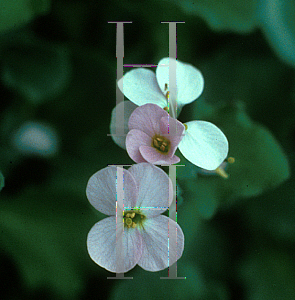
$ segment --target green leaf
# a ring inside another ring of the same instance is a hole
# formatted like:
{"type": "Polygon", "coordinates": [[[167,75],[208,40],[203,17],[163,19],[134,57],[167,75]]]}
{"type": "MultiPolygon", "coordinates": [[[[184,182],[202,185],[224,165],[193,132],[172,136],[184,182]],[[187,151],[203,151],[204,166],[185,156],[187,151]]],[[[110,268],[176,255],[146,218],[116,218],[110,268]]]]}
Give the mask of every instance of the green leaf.
{"type": "Polygon", "coordinates": [[[41,40],[34,40],[30,42],[20,40],[7,46],[1,55],[4,57],[2,69],[2,80],[7,87],[15,89],[24,97],[34,104],[42,102],[50,97],[57,96],[67,85],[69,81],[71,73],[71,67],[67,51],[62,47],[47,44],[41,40]]]}
{"type": "MultiPolygon", "coordinates": [[[[91,228],[100,219],[92,213],[90,205],[85,197],[85,201],[81,202],[79,198],[74,194],[68,192],[64,189],[57,190],[52,187],[48,187],[41,189],[33,187],[27,189],[19,196],[14,198],[1,195],[0,213],[1,241],[1,245],[2,251],[10,254],[14,259],[27,286],[32,289],[36,289],[42,286],[49,286],[54,293],[65,298],[75,299],[75,296],[84,288],[84,280],[85,268],[89,268],[94,265],[89,257],[86,247],[86,240],[87,234],[91,228]]],[[[95,269],[99,272],[99,267],[95,269]]]]}
{"type": "Polygon", "coordinates": [[[294,284],[295,280],[295,263],[292,256],[281,250],[277,250],[266,248],[258,248],[256,247],[250,255],[244,260],[240,269],[240,276],[245,286],[246,293],[245,298],[250,300],[271,299],[289,300],[295,298],[295,288],[294,284]]]}
{"type": "Polygon", "coordinates": [[[0,192],[5,185],[4,182],[4,177],[2,173],[0,171],[0,192]]]}
{"type": "Polygon", "coordinates": [[[218,282],[213,285],[217,288],[212,289],[203,278],[202,273],[198,269],[193,267],[188,263],[181,266],[181,262],[179,260],[177,275],[179,277],[186,277],[186,279],[160,279],[160,277],[168,277],[168,269],[158,272],[148,272],[138,267],[124,276],[127,277],[133,277],[133,280],[117,280],[116,284],[110,295],[110,299],[113,300],[122,299],[122,295],[126,294],[131,297],[135,295],[142,300],[157,299],[192,299],[199,300],[220,299],[229,299],[228,292],[225,287],[218,282]]]}
{"type": "MultiPolygon", "coordinates": [[[[194,199],[199,202],[198,207],[199,213],[205,218],[209,218],[213,216],[218,206],[223,202],[227,203],[242,197],[250,197],[258,195],[268,190],[276,187],[286,180],[289,176],[290,172],[288,160],[283,150],[272,134],[264,127],[252,121],[246,113],[243,106],[238,103],[214,109],[208,104],[203,103],[203,107],[196,111],[196,119],[209,121],[218,126],[225,134],[229,142],[229,156],[235,157],[235,164],[228,164],[227,172],[229,175],[229,179],[224,179],[218,176],[208,176],[199,174],[197,179],[191,170],[189,173],[193,176],[189,179],[181,180],[182,177],[187,179],[187,175],[183,175],[181,168],[179,168],[178,177],[183,188],[192,191],[194,199]],[[209,109],[205,109],[208,105],[209,109]]],[[[195,175],[198,171],[197,166],[195,168],[195,175]]],[[[188,168],[192,170],[192,165],[188,168]]]]}
{"type": "Polygon", "coordinates": [[[49,12],[51,5],[50,0],[1,0],[0,9],[0,33],[12,29],[14,29],[27,23],[31,21],[36,17],[43,14],[49,12]]]}
{"type": "Polygon", "coordinates": [[[295,179],[293,175],[290,179],[274,191],[270,191],[262,196],[256,197],[247,202],[247,205],[242,207],[243,217],[249,225],[249,229],[255,231],[259,232],[263,235],[270,236],[280,243],[284,242],[289,244],[295,242],[295,221],[294,217],[295,205],[294,199],[295,191],[295,179]]]}
{"type": "Polygon", "coordinates": [[[295,0],[277,0],[275,1],[266,1],[259,11],[259,18],[261,23],[262,29],[268,40],[270,44],[279,56],[285,61],[294,67],[295,65],[295,57],[294,53],[295,41],[295,17],[294,10],[295,0]]]}
{"type": "MultiPolygon", "coordinates": [[[[242,38],[236,39],[236,43],[228,43],[223,46],[218,48],[218,53],[199,65],[205,79],[205,87],[202,97],[212,104],[216,104],[224,102],[231,103],[235,100],[243,101],[247,106],[247,114],[255,120],[258,120],[266,126],[279,138],[280,142],[288,138],[295,121],[295,103],[291,89],[293,86],[292,74],[293,70],[288,67],[275,58],[267,45],[256,34],[242,38]]],[[[197,99],[198,103],[197,110],[201,104],[197,99]]]]}
{"type": "Polygon", "coordinates": [[[242,0],[228,0],[224,1],[214,0],[187,0],[183,1],[179,0],[174,0],[175,3],[179,4],[184,11],[191,14],[197,15],[203,18],[209,25],[212,29],[217,30],[227,30],[239,32],[250,32],[255,28],[256,24],[255,13],[256,13],[257,1],[255,0],[244,1],[242,0]]]}

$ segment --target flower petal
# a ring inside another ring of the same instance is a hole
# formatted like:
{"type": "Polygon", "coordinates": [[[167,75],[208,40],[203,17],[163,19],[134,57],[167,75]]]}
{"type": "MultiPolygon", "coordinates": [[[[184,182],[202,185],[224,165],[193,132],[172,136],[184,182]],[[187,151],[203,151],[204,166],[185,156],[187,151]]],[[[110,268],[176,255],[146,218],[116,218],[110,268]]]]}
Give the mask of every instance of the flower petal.
{"type": "Polygon", "coordinates": [[[128,154],[132,160],[133,160],[137,163],[146,162],[146,161],[142,156],[139,150],[139,147],[143,145],[151,145],[152,141],[151,137],[147,135],[147,134],[140,130],[135,129],[131,129],[127,135],[126,140],[126,146],[128,154]]]}
{"type": "Polygon", "coordinates": [[[110,126],[110,133],[112,134],[112,138],[115,143],[124,149],[126,149],[126,143],[125,145],[126,136],[129,130],[128,127],[128,123],[130,116],[133,112],[138,106],[133,103],[130,101],[125,101],[120,103],[112,110],[110,126]],[[125,136],[122,136],[116,135],[116,125],[117,127],[116,120],[116,116],[117,110],[120,112],[124,111],[124,123],[122,124],[118,124],[118,125],[123,127],[124,125],[124,130],[125,136]]]}
{"type": "Polygon", "coordinates": [[[158,271],[162,270],[175,263],[182,255],[184,247],[184,236],[182,230],[178,224],[172,220],[165,216],[161,215],[154,218],[146,219],[144,225],[144,229],[141,230],[142,240],[142,256],[138,263],[139,266],[148,271],[158,271]],[[175,231],[177,234],[177,239],[172,238],[175,231]],[[168,233],[169,235],[169,248],[168,245],[168,233]]]}
{"type": "MultiPolygon", "coordinates": [[[[117,193],[120,191],[117,191],[117,167],[113,166],[109,166],[97,172],[91,176],[88,182],[86,190],[86,194],[89,201],[95,209],[107,215],[116,215],[116,207],[117,193]]],[[[138,194],[138,189],[134,178],[129,171],[124,169],[123,172],[123,190],[122,192],[124,197],[123,202],[124,206],[134,206],[137,200],[138,194]]],[[[123,209],[122,205],[118,206],[123,209]]]]}
{"type": "Polygon", "coordinates": [[[165,97],[159,88],[155,73],[153,71],[143,68],[139,68],[130,71],[125,74],[118,82],[118,87],[127,98],[134,103],[139,106],[143,105],[147,103],[153,103],[163,108],[168,105],[165,97]]]}
{"type": "Polygon", "coordinates": [[[94,225],[88,234],[87,241],[87,247],[89,255],[94,262],[107,270],[111,272],[122,273],[129,271],[137,264],[142,254],[142,240],[140,232],[135,228],[123,230],[123,222],[116,225],[116,217],[112,216],[104,219],[94,225]],[[117,247],[120,252],[117,254],[117,247]],[[117,226],[117,232],[115,231],[117,226]],[[122,243],[120,246],[120,240],[122,243]]]}
{"type": "Polygon", "coordinates": [[[151,210],[146,209],[149,207],[157,208],[164,207],[169,207],[172,202],[173,198],[173,188],[172,183],[167,174],[161,169],[153,165],[146,163],[142,163],[140,164],[134,165],[130,168],[128,170],[134,177],[138,185],[139,193],[136,204],[137,207],[147,208],[143,210],[144,214],[149,217],[157,216],[167,209],[151,210]]]}
{"type": "Polygon", "coordinates": [[[172,156],[175,152],[180,142],[184,136],[184,134],[185,128],[183,124],[177,120],[168,116],[166,116],[161,118],[160,123],[160,128],[161,132],[170,142],[170,149],[168,155],[168,157],[172,157],[172,156]]]}
{"type": "Polygon", "coordinates": [[[151,137],[156,133],[160,133],[160,119],[165,116],[169,117],[168,116],[168,113],[155,104],[146,104],[139,107],[137,107],[131,115],[129,119],[129,130],[136,129],[138,129],[144,132],[151,137]]]}
{"type": "Polygon", "coordinates": [[[142,156],[145,160],[146,161],[152,164],[156,164],[159,165],[163,164],[167,164],[169,165],[178,163],[181,160],[176,155],[172,155],[172,157],[169,157],[168,153],[167,155],[162,154],[155,149],[154,147],[148,146],[140,146],[139,149],[139,151],[142,156]]]}
{"type": "MultiPolygon", "coordinates": [[[[182,106],[190,103],[197,99],[202,93],[204,88],[204,79],[200,71],[192,65],[184,63],[178,60],[177,59],[176,66],[176,73],[177,95],[177,105],[181,107],[182,106]]],[[[159,61],[156,71],[156,76],[159,86],[164,94],[165,91],[165,84],[167,83],[169,87],[169,66],[169,58],[164,58],[159,61]]]]}
{"type": "Polygon", "coordinates": [[[209,122],[203,121],[193,121],[186,123],[187,127],[185,134],[178,147],[184,157],[194,164],[201,168],[209,170],[213,170],[217,168],[223,161],[226,157],[228,153],[228,143],[227,139],[221,130],[213,124],[209,122]]]}

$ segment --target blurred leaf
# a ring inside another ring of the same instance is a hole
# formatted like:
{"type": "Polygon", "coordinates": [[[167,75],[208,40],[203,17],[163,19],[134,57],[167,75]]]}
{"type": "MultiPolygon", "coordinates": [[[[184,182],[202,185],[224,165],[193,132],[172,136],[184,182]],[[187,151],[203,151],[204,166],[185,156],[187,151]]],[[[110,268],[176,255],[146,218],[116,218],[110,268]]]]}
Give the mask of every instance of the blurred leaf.
{"type": "Polygon", "coordinates": [[[71,68],[69,59],[68,50],[62,47],[48,44],[40,40],[38,40],[30,43],[21,41],[9,45],[2,53],[3,58],[2,72],[1,76],[4,83],[7,87],[15,89],[32,103],[39,103],[50,97],[55,96],[61,92],[63,88],[65,88],[69,81],[71,73],[71,68]]]}
{"type": "Polygon", "coordinates": [[[230,271],[231,267],[231,260],[233,253],[233,246],[230,242],[228,237],[228,233],[218,224],[211,222],[206,221],[208,220],[204,220],[197,226],[197,230],[195,233],[193,238],[188,231],[186,238],[186,249],[189,253],[185,256],[194,257],[194,263],[199,267],[200,267],[206,277],[206,278],[225,279],[230,271]]]}
{"type": "Polygon", "coordinates": [[[215,283],[213,288],[205,281],[201,273],[198,269],[194,268],[188,264],[184,265],[186,266],[178,267],[177,276],[180,277],[186,277],[186,279],[160,279],[160,277],[168,277],[168,269],[158,272],[148,272],[138,267],[124,276],[127,277],[133,277],[133,280],[118,280],[114,288],[111,293],[110,300],[122,299],[122,295],[126,294],[126,290],[131,296],[136,295],[142,300],[157,299],[194,299],[196,300],[229,299],[228,293],[225,287],[219,283],[215,283]]]}
{"type": "Polygon", "coordinates": [[[285,61],[295,67],[295,56],[294,52],[295,44],[295,16],[294,12],[295,0],[264,0],[260,6],[260,8],[257,14],[261,24],[263,30],[270,44],[279,56],[285,61]]]}
{"type": "Polygon", "coordinates": [[[295,103],[292,97],[291,90],[293,86],[293,70],[276,59],[273,54],[267,46],[261,39],[260,35],[255,34],[247,37],[234,39],[223,46],[218,48],[218,53],[199,66],[205,78],[205,88],[202,97],[208,102],[213,104],[225,102],[242,101],[246,103],[247,107],[247,112],[252,119],[258,120],[270,129],[279,139],[282,143],[288,137],[290,128],[292,128],[295,121],[295,103]]]}
{"type": "Polygon", "coordinates": [[[178,177],[186,189],[193,191],[195,200],[199,202],[198,206],[198,210],[204,218],[208,218],[212,217],[218,205],[222,202],[229,202],[237,198],[256,196],[268,190],[276,187],[288,178],[290,173],[288,161],[286,156],[278,143],[269,131],[264,127],[253,122],[247,115],[241,103],[237,103],[232,105],[228,105],[212,110],[212,107],[205,109],[209,104],[203,104],[203,108],[196,110],[195,119],[199,119],[209,121],[218,126],[225,134],[229,142],[229,156],[235,157],[235,163],[228,166],[227,171],[230,177],[226,180],[218,176],[211,176],[199,175],[197,180],[195,177],[181,181],[182,176],[187,178],[187,175],[181,175],[186,171],[179,168],[178,177]]]}
{"type": "Polygon", "coordinates": [[[295,278],[295,266],[294,259],[288,254],[280,250],[269,249],[269,247],[261,248],[257,251],[257,247],[255,247],[255,252],[253,251],[242,263],[240,270],[240,276],[244,283],[246,292],[245,299],[253,300],[270,299],[275,299],[286,300],[295,299],[295,284],[294,286],[295,278]]]}
{"type": "Polygon", "coordinates": [[[255,16],[257,4],[257,0],[244,1],[242,0],[228,0],[224,1],[212,0],[187,0],[183,1],[179,0],[173,0],[174,2],[179,4],[183,10],[187,13],[197,15],[205,19],[205,20],[213,30],[229,30],[238,32],[242,33],[245,32],[249,32],[254,29],[256,25],[256,21],[255,16]]]}
{"type": "Polygon", "coordinates": [[[57,190],[52,188],[37,189],[33,187],[25,189],[21,196],[15,198],[9,197],[9,199],[1,195],[0,223],[1,229],[1,246],[4,251],[12,255],[21,271],[24,280],[29,287],[35,289],[44,285],[48,285],[56,294],[73,300],[83,288],[85,267],[92,265],[86,249],[86,240],[87,234],[91,228],[100,219],[91,212],[91,208],[86,198],[83,203],[77,200],[75,195],[69,193],[64,189],[57,190]]]}
{"type": "Polygon", "coordinates": [[[5,185],[4,181],[4,177],[2,173],[0,171],[0,192],[5,185]]]}
{"type": "Polygon", "coordinates": [[[288,181],[275,190],[267,193],[260,197],[256,197],[241,207],[242,213],[243,211],[242,218],[246,223],[250,230],[259,232],[276,239],[277,242],[281,243],[283,242],[292,245],[295,241],[295,203],[294,199],[295,191],[295,178],[293,175],[288,181]]]}
{"type": "Polygon", "coordinates": [[[1,0],[0,9],[0,32],[6,31],[12,29],[14,29],[31,21],[36,17],[46,13],[50,10],[51,2],[50,0],[1,0]]]}

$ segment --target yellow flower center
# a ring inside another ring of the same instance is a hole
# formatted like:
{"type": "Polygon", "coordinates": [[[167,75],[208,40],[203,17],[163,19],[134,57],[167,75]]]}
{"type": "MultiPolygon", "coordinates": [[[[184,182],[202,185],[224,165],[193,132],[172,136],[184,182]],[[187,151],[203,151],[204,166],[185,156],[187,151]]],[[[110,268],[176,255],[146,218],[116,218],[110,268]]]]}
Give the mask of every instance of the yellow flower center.
{"type": "Polygon", "coordinates": [[[170,149],[170,141],[166,138],[162,136],[158,135],[155,135],[152,140],[152,147],[156,148],[161,154],[168,154],[168,153],[170,149]]]}
{"type": "Polygon", "coordinates": [[[144,221],[146,217],[138,210],[127,210],[123,212],[123,218],[124,226],[128,228],[134,228],[138,225],[142,227],[143,227],[143,221],[144,221]]]}

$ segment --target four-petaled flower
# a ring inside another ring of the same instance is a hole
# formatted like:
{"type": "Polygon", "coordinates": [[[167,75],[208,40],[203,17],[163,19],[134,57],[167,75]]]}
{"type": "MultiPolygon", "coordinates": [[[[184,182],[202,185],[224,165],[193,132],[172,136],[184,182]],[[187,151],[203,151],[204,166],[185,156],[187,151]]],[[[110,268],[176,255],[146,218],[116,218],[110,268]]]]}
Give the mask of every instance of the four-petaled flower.
{"type": "Polygon", "coordinates": [[[152,104],[146,104],[136,108],[129,119],[129,131],[126,138],[126,147],[129,155],[136,163],[147,162],[155,164],[173,164],[177,163],[181,160],[176,156],[174,154],[182,138],[185,127],[182,123],[172,118],[170,118],[167,112],[156,105],[152,104]]]}
{"type": "Polygon", "coordinates": [[[113,166],[107,167],[94,174],[88,181],[86,192],[89,202],[99,211],[110,216],[96,223],[90,231],[87,238],[87,246],[89,254],[94,262],[111,272],[121,273],[129,271],[137,264],[147,271],[158,271],[168,267],[181,257],[184,247],[184,236],[180,226],[175,222],[162,214],[170,205],[173,198],[172,182],[164,171],[153,165],[146,163],[142,163],[131,166],[128,170],[123,169],[123,191],[117,191],[117,168],[113,166]],[[174,231],[177,237],[174,244],[168,238],[174,231]],[[119,193],[124,193],[123,206],[117,199],[119,193]],[[117,259],[120,254],[123,259],[118,261],[117,259]]]}

